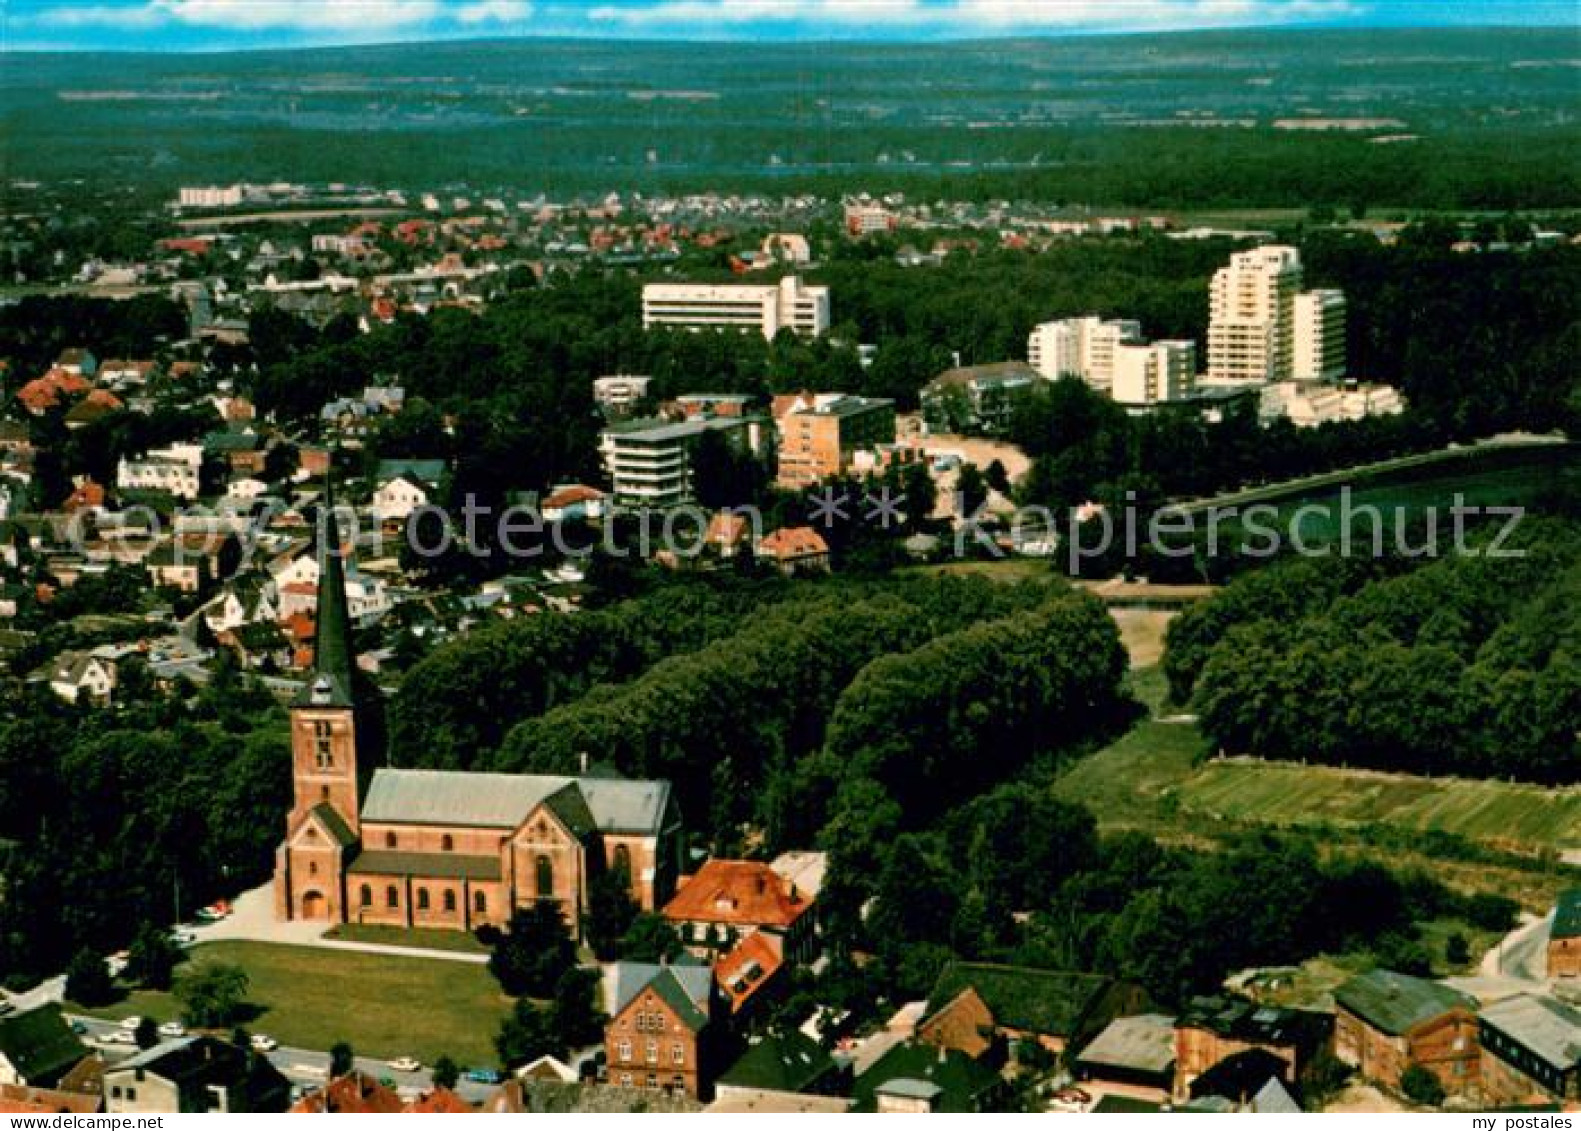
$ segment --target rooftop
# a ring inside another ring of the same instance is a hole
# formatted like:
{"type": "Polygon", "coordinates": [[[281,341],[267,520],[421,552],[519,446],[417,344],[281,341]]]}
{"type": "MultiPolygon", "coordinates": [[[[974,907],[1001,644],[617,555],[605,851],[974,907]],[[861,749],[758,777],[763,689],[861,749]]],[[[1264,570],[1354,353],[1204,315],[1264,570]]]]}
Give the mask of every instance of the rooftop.
{"type": "Polygon", "coordinates": [[[1399,1035],[1457,1008],[1475,1011],[1476,1005],[1472,999],[1444,984],[1383,969],[1376,969],[1349,979],[1335,991],[1335,1003],[1385,1033],[1399,1035]]]}
{"type": "Polygon", "coordinates": [[[1571,938],[1581,936],[1581,887],[1564,891],[1557,897],[1554,919],[1550,934],[1551,938],[1571,938]]]}
{"type": "Polygon", "coordinates": [[[753,861],[710,859],[684,884],[662,911],[667,919],[686,922],[700,921],[753,926],[789,927],[811,907],[811,899],[786,881],[767,864],[753,861]]]}
{"type": "Polygon", "coordinates": [[[1521,994],[1492,1004],[1482,1010],[1482,1024],[1503,1033],[1557,1069],[1567,1072],[1581,1063],[1581,1012],[1552,998],[1521,994]]]}
{"type": "Polygon", "coordinates": [[[1174,1018],[1159,1014],[1144,1014],[1135,1016],[1119,1018],[1112,1022],[1080,1052],[1078,1060],[1083,1065],[1126,1069],[1161,1074],[1169,1071],[1175,1062],[1175,1043],[1174,1018]]]}
{"type": "Polygon", "coordinates": [[[1103,993],[1114,984],[1111,978],[1101,975],[979,963],[953,962],[943,970],[929,997],[929,1015],[954,999],[964,988],[975,990],[1000,1026],[1025,1032],[1070,1037],[1103,993]]]}
{"type": "MultiPolygon", "coordinates": [[[[572,786],[579,795],[587,817],[599,830],[650,833],[658,831],[668,802],[669,786],[666,782],[536,775],[380,768],[375,772],[363,805],[362,818],[365,823],[438,825],[516,829],[534,809],[572,786]]],[[[576,824],[581,818],[567,796],[553,806],[562,818],[576,824]]]]}

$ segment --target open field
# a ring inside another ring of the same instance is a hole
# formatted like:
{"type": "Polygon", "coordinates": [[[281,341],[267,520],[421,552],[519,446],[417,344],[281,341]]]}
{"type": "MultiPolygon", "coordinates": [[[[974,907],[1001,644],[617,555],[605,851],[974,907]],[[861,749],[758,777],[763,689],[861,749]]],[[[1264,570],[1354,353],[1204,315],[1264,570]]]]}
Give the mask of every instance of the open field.
{"type": "Polygon", "coordinates": [[[367,924],[339,924],[325,932],[325,938],[344,941],[472,954],[486,954],[490,951],[470,933],[461,931],[417,928],[410,929],[367,924]]]}
{"type": "MultiPolygon", "coordinates": [[[[286,1045],[326,1051],[337,1041],[347,1040],[359,1054],[385,1059],[410,1054],[429,1064],[444,1053],[466,1066],[496,1064],[492,1040],[511,1004],[484,966],[451,961],[425,960],[253,942],[218,942],[194,948],[188,965],[222,961],[242,966],[251,981],[247,999],[257,1010],[245,1023],[251,1031],[267,1033],[286,1045]]],[[[136,991],[112,1006],[82,1012],[109,1018],[137,1015],[164,1021],[180,1016],[179,1003],[167,992],[136,991]]]]}
{"type": "Polygon", "coordinates": [[[1181,812],[1215,820],[1248,821],[1279,825],[1324,825],[1356,826],[1383,823],[1406,828],[1447,832],[1511,851],[1563,850],[1581,845],[1581,790],[1550,789],[1492,781],[1431,779],[1363,771],[1231,759],[1209,762],[1170,792],[1181,812]]]}
{"type": "Polygon", "coordinates": [[[1171,722],[1161,673],[1157,667],[1140,667],[1128,674],[1128,687],[1151,714],[1109,746],[1072,764],[1053,784],[1056,795],[1089,808],[1105,833],[1137,829],[1169,843],[1207,845],[1252,828],[1281,828],[1321,830],[1325,847],[1377,850],[1368,830],[1449,834],[1501,856],[1445,852],[1426,843],[1419,852],[1404,839],[1390,844],[1390,859],[1398,867],[1423,869],[1456,889],[1492,891],[1515,898],[1530,910],[1546,909],[1558,889],[1575,885],[1575,871],[1557,860],[1581,844],[1581,789],[1553,790],[1494,781],[1435,779],[1239,758],[1210,760],[1208,744],[1190,719],[1171,722]]]}

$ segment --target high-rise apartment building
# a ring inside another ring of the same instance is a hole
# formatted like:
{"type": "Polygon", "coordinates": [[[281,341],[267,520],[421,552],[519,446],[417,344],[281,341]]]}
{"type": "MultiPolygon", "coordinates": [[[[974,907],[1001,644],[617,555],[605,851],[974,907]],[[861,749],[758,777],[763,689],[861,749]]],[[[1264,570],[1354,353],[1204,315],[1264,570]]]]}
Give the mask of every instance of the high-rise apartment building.
{"type": "Polygon", "coordinates": [[[790,275],[771,285],[715,284],[647,284],[643,290],[643,328],[670,325],[695,329],[728,328],[758,331],[771,341],[781,330],[790,330],[802,336],[815,337],[826,334],[830,326],[830,296],[828,287],[805,285],[799,276],[790,275]]]}
{"type": "Polygon", "coordinates": [[[1162,340],[1150,343],[1128,343],[1117,346],[1114,353],[1111,395],[1115,402],[1129,406],[1145,406],[1182,399],[1191,393],[1195,385],[1196,347],[1192,340],[1162,340]]]}
{"type": "Polygon", "coordinates": [[[720,433],[733,445],[756,448],[757,422],[741,417],[711,417],[672,422],[660,420],[637,420],[607,427],[601,435],[600,452],[611,483],[611,493],[615,507],[661,509],[686,505],[695,499],[691,452],[702,435],[711,431],[720,433]]]}
{"type": "Polygon", "coordinates": [[[1342,291],[1326,289],[1301,293],[1295,298],[1292,352],[1292,376],[1294,380],[1332,381],[1342,379],[1346,373],[1346,300],[1342,291]]]}
{"type": "Polygon", "coordinates": [[[1295,303],[1303,278],[1298,250],[1287,246],[1266,246],[1234,254],[1229,265],[1216,272],[1212,280],[1208,342],[1208,376],[1216,380],[1262,382],[1288,379],[1292,371],[1295,303]]]}
{"type": "Polygon", "coordinates": [[[1048,321],[1034,328],[1028,340],[1028,361],[1041,377],[1051,380],[1066,376],[1077,376],[1099,390],[1109,391],[1114,381],[1114,360],[1116,347],[1141,341],[1140,323],[1134,320],[1107,320],[1094,316],[1048,321]]]}

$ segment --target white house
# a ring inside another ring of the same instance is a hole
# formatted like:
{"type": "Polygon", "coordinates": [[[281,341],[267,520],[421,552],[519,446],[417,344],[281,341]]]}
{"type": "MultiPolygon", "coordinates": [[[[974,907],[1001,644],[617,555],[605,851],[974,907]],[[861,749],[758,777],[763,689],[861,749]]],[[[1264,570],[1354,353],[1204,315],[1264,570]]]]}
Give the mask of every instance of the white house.
{"type": "Polygon", "coordinates": [[[138,459],[120,459],[117,470],[117,486],[122,490],[152,490],[165,492],[177,498],[192,500],[198,498],[203,457],[202,445],[192,443],[176,443],[164,449],[150,451],[138,459]]]}
{"type": "Polygon", "coordinates": [[[64,701],[75,704],[81,702],[103,705],[110,701],[116,682],[116,671],[113,661],[85,652],[67,651],[58,655],[47,668],[47,678],[51,690],[64,701]]]}
{"type": "Polygon", "coordinates": [[[414,511],[429,504],[430,500],[429,489],[412,474],[403,473],[382,483],[373,493],[371,509],[381,523],[405,522],[414,511]]]}

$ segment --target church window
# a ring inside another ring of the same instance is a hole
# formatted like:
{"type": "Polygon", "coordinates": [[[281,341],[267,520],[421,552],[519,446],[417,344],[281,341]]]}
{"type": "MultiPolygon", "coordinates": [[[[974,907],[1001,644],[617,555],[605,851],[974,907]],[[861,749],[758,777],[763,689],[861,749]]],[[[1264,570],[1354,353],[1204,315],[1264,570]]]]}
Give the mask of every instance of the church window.
{"type": "Polygon", "coordinates": [[[331,744],[328,739],[321,738],[316,741],[315,761],[317,769],[331,769],[334,765],[334,759],[331,744]]]}
{"type": "Polygon", "coordinates": [[[309,875],[317,876],[318,872],[318,864],[314,861],[309,861],[309,875]]]}
{"type": "Polygon", "coordinates": [[[396,885],[389,885],[386,890],[386,901],[388,907],[394,908],[399,906],[399,894],[396,885]]]}
{"type": "Polygon", "coordinates": [[[373,896],[371,886],[367,884],[363,884],[360,888],[360,902],[363,907],[371,906],[373,902],[373,896]]]}
{"type": "Polygon", "coordinates": [[[428,889],[419,888],[417,892],[417,909],[424,911],[428,910],[430,905],[428,889]]]}
{"type": "Polygon", "coordinates": [[[392,849],[397,847],[398,843],[398,839],[397,834],[393,831],[387,831],[385,835],[385,847],[392,849]]]}
{"type": "Polygon", "coordinates": [[[552,862],[548,856],[540,854],[536,860],[536,888],[538,897],[552,897],[554,893],[554,876],[552,862]]]}
{"type": "Polygon", "coordinates": [[[456,911],[456,896],[454,890],[446,890],[443,894],[443,908],[445,912],[452,913],[456,911]]]}
{"type": "Polygon", "coordinates": [[[314,732],[316,737],[320,739],[324,739],[333,735],[333,724],[327,721],[316,721],[314,724],[314,732]]]}
{"type": "Polygon", "coordinates": [[[475,913],[479,915],[485,914],[487,910],[487,900],[484,891],[478,891],[474,893],[473,901],[475,913]]]}
{"type": "Polygon", "coordinates": [[[325,785],[321,787],[321,801],[328,802],[330,798],[330,791],[329,786],[325,785]]]}
{"type": "Polygon", "coordinates": [[[613,865],[614,871],[623,872],[629,881],[632,874],[630,851],[626,845],[617,845],[614,852],[613,865]]]}
{"type": "Polygon", "coordinates": [[[449,834],[444,834],[441,839],[441,850],[445,852],[451,852],[454,848],[454,844],[453,837],[449,834]]]}

